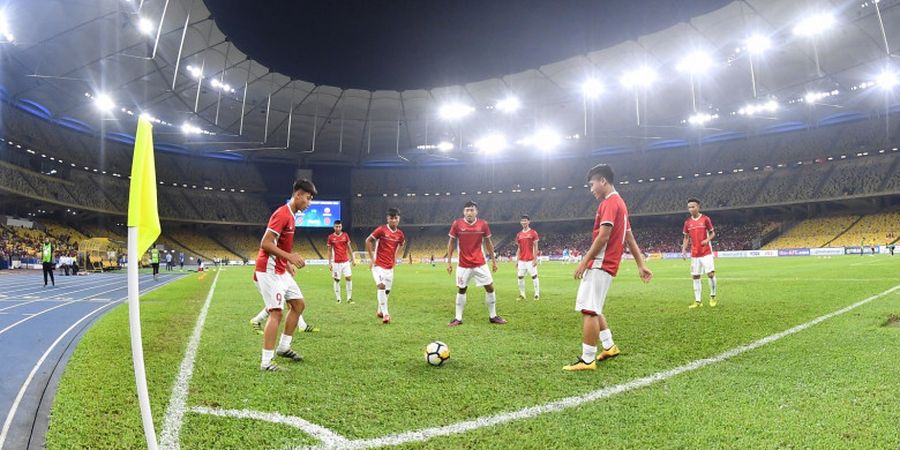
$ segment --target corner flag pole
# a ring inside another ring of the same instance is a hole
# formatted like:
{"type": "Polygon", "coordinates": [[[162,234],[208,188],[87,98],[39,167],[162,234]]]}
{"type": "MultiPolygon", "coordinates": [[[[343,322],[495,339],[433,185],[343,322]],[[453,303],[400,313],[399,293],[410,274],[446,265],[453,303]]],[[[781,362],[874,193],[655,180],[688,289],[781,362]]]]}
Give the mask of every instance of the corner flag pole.
{"type": "Polygon", "coordinates": [[[128,226],[128,259],[127,274],[130,336],[136,385],[145,436],[149,450],[157,450],[158,446],[151,411],[145,371],[139,308],[139,273],[140,257],[158,237],[161,231],[157,207],[155,167],[152,138],[152,125],[144,117],[140,117],[136,134],[129,195],[128,226]]]}

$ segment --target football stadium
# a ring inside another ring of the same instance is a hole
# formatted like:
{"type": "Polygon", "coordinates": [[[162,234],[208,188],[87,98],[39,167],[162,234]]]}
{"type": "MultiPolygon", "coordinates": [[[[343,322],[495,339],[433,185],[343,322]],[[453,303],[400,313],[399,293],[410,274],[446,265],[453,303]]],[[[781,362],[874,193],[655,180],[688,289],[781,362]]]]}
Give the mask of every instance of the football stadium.
{"type": "Polygon", "coordinates": [[[845,449],[900,449],[900,256],[895,256],[900,229],[900,0],[474,1],[6,0],[0,11],[0,449],[542,449],[845,449]]]}

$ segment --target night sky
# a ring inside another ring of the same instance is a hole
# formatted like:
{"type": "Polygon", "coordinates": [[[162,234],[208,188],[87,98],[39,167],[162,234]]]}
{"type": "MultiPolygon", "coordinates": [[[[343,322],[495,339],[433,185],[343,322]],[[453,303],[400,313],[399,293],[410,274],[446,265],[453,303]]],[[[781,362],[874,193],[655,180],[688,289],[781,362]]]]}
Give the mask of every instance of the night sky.
{"type": "Polygon", "coordinates": [[[403,0],[281,0],[257,1],[235,0],[204,0],[220,28],[241,51],[273,70],[298,79],[345,88],[403,90],[437,87],[482,80],[522,71],[606,47],[669,27],[726,5],[729,0],[616,0],[612,1],[590,0],[461,0],[453,1],[403,0]]]}

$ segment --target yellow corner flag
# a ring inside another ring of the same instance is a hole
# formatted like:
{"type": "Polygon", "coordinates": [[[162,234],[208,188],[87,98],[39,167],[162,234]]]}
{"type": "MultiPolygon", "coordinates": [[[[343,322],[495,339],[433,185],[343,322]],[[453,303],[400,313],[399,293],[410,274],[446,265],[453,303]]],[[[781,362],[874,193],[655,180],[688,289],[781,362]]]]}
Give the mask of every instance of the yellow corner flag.
{"type": "Polygon", "coordinates": [[[157,204],[157,192],[152,131],[152,124],[146,119],[140,116],[136,133],[130,184],[127,226],[138,228],[138,240],[137,255],[143,254],[157,238],[161,233],[157,204]]]}

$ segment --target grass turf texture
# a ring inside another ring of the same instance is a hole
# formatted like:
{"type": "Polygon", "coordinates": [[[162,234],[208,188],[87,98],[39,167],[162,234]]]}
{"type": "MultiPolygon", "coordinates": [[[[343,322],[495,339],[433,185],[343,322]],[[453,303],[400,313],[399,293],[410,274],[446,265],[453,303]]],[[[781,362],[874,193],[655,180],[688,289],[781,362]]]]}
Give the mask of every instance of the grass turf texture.
{"type": "MultiPolygon", "coordinates": [[[[573,311],[577,282],[571,279],[575,265],[549,264],[541,265],[542,300],[518,301],[513,264],[504,264],[495,276],[499,313],[511,322],[506,326],[488,325],[483,289],[470,287],[464,326],[451,329],[445,325],[453,317],[454,282],[441,265],[398,265],[390,303],[393,324],[383,326],[375,317],[375,294],[370,274],[361,266],[354,271],[355,305],[336,304],[326,267],[307,267],[297,277],[307,300],[306,321],[322,327],[321,333],[298,333],[293,342],[307,360],[300,364],[282,363],[292,370],[275,374],[258,372],[260,337],[250,331],[246,321],[263,305],[250,280],[250,268],[229,269],[221,275],[208,316],[190,388],[187,405],[265,411],[298,416],[350,438],[372,438],[514,410],[624,382],[716,354],[829,313],[898,284],[900,260],[887,257],[837,258],[719,259],[719,307],[687,310],[692,298],[688,261],[650,261],[656,279],[649,285],[639,283],[633,263],[626,262],[612,286],[605,311],[622,356],[602,363],[596,372],[566,373],[559,369],[580,354],[580,315],[573,311]],[[435,339],[448,343],[452,357],[441,369],[428,366],[423,359],[424,346],[435,339]]],[[[900,383],[900,328],[883,326],[891,314],[900,314],[900,291],[792,336],[713,366],[605,400],[535,418],[406,446],[444,448],[574,447],[601,439],[605,448],[760,447],[823,447],[898,448],[900,411],[894,407],[900,383]]],[[[86,336],[66,370],[54,408],[48,440],[49,448],[120,448],[141,446],[142,435],[129,358],[126,309],[123,305],[102,319],[86,336]]],[[[213,274],[201,281],[195,275],[148,295],[142,309],[149,383],[158,431],[186,343],[213,274]]],[[[288,426],[187,413],[180,439],[185,448],[271,448],[315,443],[310,437],[288,426]]]]}

